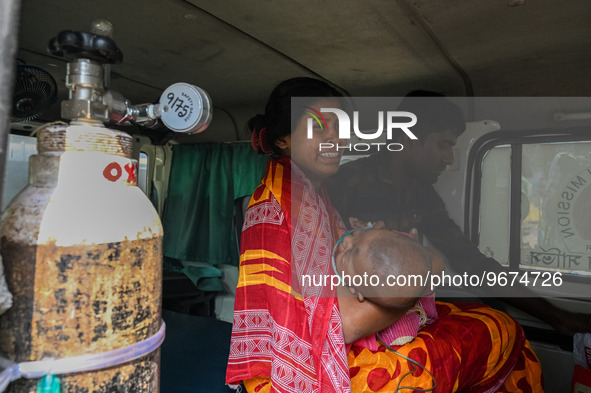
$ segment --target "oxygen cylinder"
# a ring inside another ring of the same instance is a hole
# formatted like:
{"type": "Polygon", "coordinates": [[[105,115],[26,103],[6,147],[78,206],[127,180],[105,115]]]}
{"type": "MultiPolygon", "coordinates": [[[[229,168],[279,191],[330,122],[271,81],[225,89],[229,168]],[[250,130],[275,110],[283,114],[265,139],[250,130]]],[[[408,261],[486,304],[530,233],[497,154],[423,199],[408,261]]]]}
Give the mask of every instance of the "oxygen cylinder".
{"type": "MultiPolygon", "coordinates": [[[[58,359],[87,354],[95,354],[129,346],[156,334],[161,326],[162,248],[162,228],[159,216],[149,200],[137,186],[137,161],[131,158],[132,138],[124,133],[108,129],[99,123],[73,121],[70,125],[50,125],[38,133],[38,154],[30,158],[29,185],[14,198],[2,214],[0,240],[8,287],[14,297],[14,306],[0,317],[0,349],[4,356],[15,362],[37,361],[50,358],[58,359]]],[[[158,392],[160,352],[156,350],[147,355],[127,363],[95,371],[60,375],[62,392],[158,392]]],[[[8,392],[35,392],[37,380],[18,379],[9,385],[8,392]]]]}

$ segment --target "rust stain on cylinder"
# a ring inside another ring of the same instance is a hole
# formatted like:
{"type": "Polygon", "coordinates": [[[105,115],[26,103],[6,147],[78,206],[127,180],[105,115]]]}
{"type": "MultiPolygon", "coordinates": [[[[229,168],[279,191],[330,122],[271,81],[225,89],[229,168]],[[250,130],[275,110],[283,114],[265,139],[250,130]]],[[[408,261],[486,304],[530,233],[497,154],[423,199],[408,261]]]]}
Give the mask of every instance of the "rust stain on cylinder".
{"type": "Polygon", "coordinates": [[[90,152],[98,152],[125,157],[131,157],[132,149],[132,139],[129,135],[122,132],[100,127],[92,127],[92,132],[88,132],[89,126],[76,126],[64,127],[62,124],[48,127],[39,133],[37,140],[37,148],[40,153],[49,152],[81,151],[90,152]]]}
{"type": "MultiPolygon", "coordinates": [[[[0,345],[3,352],[18,362],[43,359],[47,357],[60,358],[103,352],[124,347],[152,336],[159,330],[161,321],[162,237],[94,245],[57,246],[53,244],[24,246],[2,239],[2,251],[5,261],[13,261],[5,266],[9,288],[13,293],[15,306],[0,318],[0,345]]],[[[127,364],[99,371],[62,375],[62,391],[72,393],[143,392],[158,392],[159,370],[159,350],[127,364]]],[[[7,393],[36,392],[36,381],[20,380],[9,385],[7,393]]]]}

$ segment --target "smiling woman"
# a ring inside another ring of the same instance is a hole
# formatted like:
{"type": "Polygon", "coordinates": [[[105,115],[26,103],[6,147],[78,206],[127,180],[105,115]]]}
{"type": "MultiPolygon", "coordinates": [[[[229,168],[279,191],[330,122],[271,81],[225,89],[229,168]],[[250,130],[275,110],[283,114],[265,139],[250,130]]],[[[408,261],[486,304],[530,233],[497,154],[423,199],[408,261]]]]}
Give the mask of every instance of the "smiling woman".
{"type": "Polygon", "coordinates": [[[336,139],[335,118],[328,118],[328,130],[314,130],[312,139],[307,139],[307,116],[302,106],[299,116],[291,116],[291,97],[313,97],[307,106],[327,103],[338,106],[339,91],[325,83],[311,78],[295,78],[282,83],[272,92],[264,115],[256,115],[247,125],[253,132],[252,146],[259,152],[276,154],[269,161],[262,183],[254,192],[246,214],[241,243],[240,274],[236,295],[231,348],[226,377],[227,384],[236,385],[244,382],[248,390],[254,389],[260,378],[269,380],[279,391],[296,390],[306,392],[323,387],[323,391],[338,391],[349,384],[337,299],[321,287],[302,286],[296,275],[317,269],[322,273],[329,273],[331,251],[335,236],[345,228],[339,217],[333,214],[327,197],[321,187],[321,181],[338,170],[340,154],[320,154],[318,143],[336,139]],[[328,320],[338,329],[328,329],[328,320]],[[278,369],[285,369],[285,375],[278,375],[278,369]],[[292,250],[298,254],[292,261],[292,250]],[[299,225],[308,221],[312,226],[299,225]]]}

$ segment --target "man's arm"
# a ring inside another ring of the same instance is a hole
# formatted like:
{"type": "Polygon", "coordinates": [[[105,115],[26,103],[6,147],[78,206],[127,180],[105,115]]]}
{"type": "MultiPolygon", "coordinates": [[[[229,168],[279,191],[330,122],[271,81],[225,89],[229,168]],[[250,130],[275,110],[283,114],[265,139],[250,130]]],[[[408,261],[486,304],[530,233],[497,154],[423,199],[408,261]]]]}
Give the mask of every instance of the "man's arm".
{"type": "Polygon", "coordinates": [[[398,309],[387,309],[369,301],[359,301],[358,298],[351,295],[346,288],[342,287],[337,288],[338,301],[342,322],[345,343],[349,344],[359,339],[380,331],[388,327],[398,321],[407,312],[408,308],[398,309]]]}

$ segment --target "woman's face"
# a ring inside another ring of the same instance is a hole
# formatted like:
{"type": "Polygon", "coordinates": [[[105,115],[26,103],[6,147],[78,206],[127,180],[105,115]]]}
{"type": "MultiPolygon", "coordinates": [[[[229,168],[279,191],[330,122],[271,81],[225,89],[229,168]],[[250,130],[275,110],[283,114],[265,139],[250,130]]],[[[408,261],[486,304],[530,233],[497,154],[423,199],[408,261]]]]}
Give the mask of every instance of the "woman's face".
{"type": "MultiPolygon", "coordinates": [[[[310,114],[304,114],[299,120],[294,130],[282,141],[277,142],[278,147],[282,149],[286,155],[290,157],[307,176],[315,187],[319,187],[322,180],[332,175],[337,172],[339,167],[342,151],[338,151],[337,147],[340,143],[338,136],[338,121],[337,116],[333,113],[323,113],[327,128],[323,123],[322,127],[310,114]],[[313,129],[312,139],[307,137],[307,129],[308,119],[312,119],[313,129]]],[[[320,98],[309,106],[319,112],[321,108],[340,108],[340,104],[338,98],[320,98]]]]}

